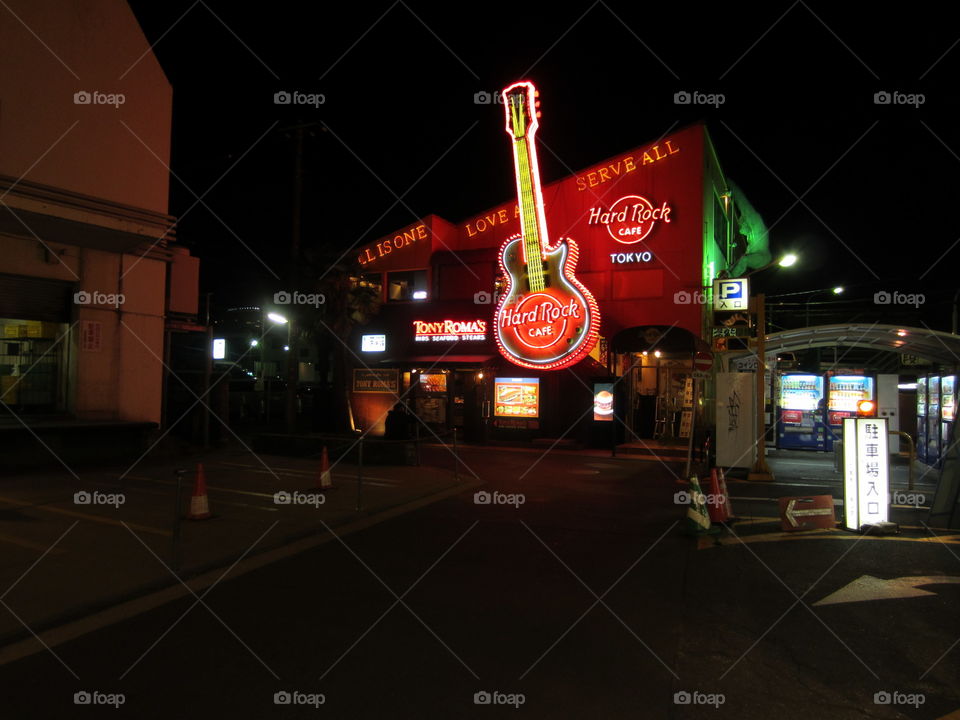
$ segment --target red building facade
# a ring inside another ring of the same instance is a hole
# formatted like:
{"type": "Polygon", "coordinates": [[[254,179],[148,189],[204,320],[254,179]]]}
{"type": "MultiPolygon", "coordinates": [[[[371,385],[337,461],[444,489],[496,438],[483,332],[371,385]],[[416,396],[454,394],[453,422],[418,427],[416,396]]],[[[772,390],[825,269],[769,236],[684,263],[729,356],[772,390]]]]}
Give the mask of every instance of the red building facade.
{"type": "Polygon", "coordinates": [[[514,365],[501,356],[494,341],[496,297],[505,288],[498,252],[506,241],[520,232],[520,211],[516,198],[454,224],[433,214],[360,248],[355,257],[359,281],[380,290],[383,302],[379,315],[356,331],[350,345],[358,360],[351,396],[356,426],[378,432],[386,412],[401,396],[423,419],[441,429],[461,428],[469,439],[569,437],[588,441],[596,427],[592,412],[595,383],[614,383],[614,414],[630,435],[650,434],[650,425],[675,396],[684,394],[696,353],[710,349],[703,339],[711,322],[708,300],[713,278],[743,255],[747,247],[737,233],[735,203],[704,125],[693,125],[620,154],[543,187],[544,214],[550,239],[574,238],[580,251],[574,274],[596,299],[600,313],[600,340],[587,358],[564,370],[534,371],[514,365]]]}

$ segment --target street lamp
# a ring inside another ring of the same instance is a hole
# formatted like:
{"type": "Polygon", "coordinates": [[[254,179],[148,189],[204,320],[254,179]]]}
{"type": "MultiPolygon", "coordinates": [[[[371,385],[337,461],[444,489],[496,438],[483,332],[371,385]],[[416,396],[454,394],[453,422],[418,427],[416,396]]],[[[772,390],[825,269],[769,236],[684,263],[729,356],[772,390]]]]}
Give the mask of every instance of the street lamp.
{"type": "MultiPolygon", "coordinates": [[[[757,438],[756,442],[757,450],[756,460],[747,477],[748,481],[774,481],[774,476],[766,461],[766,453],[765,440],[766,436],[765,419],[765,376],[766,372],[765,347],[766,324],[765,309],[765,294],[756,294],[757,332],[757,358],[758,356],[756,383],[756,422],[757,438]]],[[[785,267],[790,267],[796,263],[798,258],[795,254],[789,253],[777,261],[773,262],[748,274],[752,274],[774,266],[785,267]]]]}
{"type": "MultiPolygon", "coordinates": [[[[260,347],[261,375],[261,389],[264,395],[264,406],[266,420],[269,424],[270,418],[270,394],[269,389],[270,383],[266,371],[265,342],[258,343],[255,339],[250,345],[260,347]]],[[[289,332],[290,330],[287,318],[275,312],[270,312],[265,315],[266,319],[277,325],[287,325],[288,335],[287,341],[289,344],[289,332]]],[[[261,327],[264,338],[269,330],[263,327],[261,327]]]]}
{"type": "Polygon", "coordinates": [[[759,272],[766,270],[773,267],[778,267],[787,268],[796,264],[799,259],[797,255],[793,253],[787,253],[778,260],[774,260],[767,264],[741,275],[740,277],[748,277],[759,272]]]}

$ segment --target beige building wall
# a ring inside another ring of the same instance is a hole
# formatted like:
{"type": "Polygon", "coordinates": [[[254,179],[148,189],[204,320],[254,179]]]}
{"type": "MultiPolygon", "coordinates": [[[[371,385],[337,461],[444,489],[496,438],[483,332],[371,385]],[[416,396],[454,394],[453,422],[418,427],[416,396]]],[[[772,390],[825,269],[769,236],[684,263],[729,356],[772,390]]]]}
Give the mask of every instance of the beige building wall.
{"type": "Polygon", "coordinates": [[[0,66],[0,173],[157,212],[168,212],[168,174],[172,102],[172,89],[125,0],[6,0],[0,36],[4,59],[0,66]],[[75,93],[123,94],[123,104],[76,104],[75,93]]]}
{"type": "Polygon", "coordinates": [[[70,318],[72,330],[65,352],[70,388],[66,409],[80,419],[160,422],[161,415],[167,271],[164,239],[149,258],[140,255],[161,238],[168,206],[172,89],[125,0],[6,0],[0,31],[4,60],[0,65],[0,174],[15,184],[5,193],[4,203],[35,220],[36,229],[8,222],[0,236],[0,273],[70,282],[78,291],[124,296],[120,305],[74,304],[70,318]],[[99,323],[99,347],[84,346],[81,330],[87,322],[99,323]],[[68,220],[69,224],[40,226],[43,216],[68,220]],[[125,247],[125,252],[97,249],[125,247]]]}

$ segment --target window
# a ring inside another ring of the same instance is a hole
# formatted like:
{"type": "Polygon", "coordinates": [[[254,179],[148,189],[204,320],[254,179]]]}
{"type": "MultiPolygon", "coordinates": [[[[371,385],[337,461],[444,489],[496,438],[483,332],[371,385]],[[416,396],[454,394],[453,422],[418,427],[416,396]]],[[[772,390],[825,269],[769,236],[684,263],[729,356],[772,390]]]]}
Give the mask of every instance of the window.
{"type": "Polygon", "coordinates": [[[387,301],[408,301],[426,299],[427,295],[427,270],[412,270],[406,271],[388,272],[387,277],[387,301]]]}
{"type": "Polygon", "coordinates": [[[360,287],[369,288],[376,291],[379,295],[382,289],[383,279],[382,273],[363,273],[354,279],[354,287],[360,287]]]}

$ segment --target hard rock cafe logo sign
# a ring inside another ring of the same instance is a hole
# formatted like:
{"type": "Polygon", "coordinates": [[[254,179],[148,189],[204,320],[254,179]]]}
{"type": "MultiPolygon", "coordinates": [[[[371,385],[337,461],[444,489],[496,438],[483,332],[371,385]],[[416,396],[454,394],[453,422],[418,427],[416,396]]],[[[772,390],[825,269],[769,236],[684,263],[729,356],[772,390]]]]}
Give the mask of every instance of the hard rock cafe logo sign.
{"type": "Polygon", "coordinates": [[[618,199],[607,209],[601,206],[591,208],[589,212],[588,225],[604,225],[611,237],[620,244],[631,245],[640,242],[650,235],[659,222],[670,223],[672,209],[666,202],[656,205],[646,198],[638,195],[628,195],[618,199]]]}

